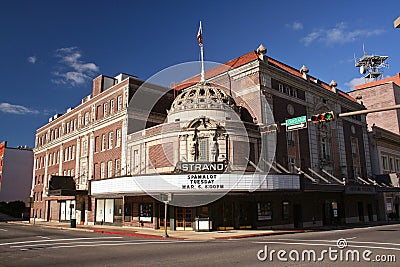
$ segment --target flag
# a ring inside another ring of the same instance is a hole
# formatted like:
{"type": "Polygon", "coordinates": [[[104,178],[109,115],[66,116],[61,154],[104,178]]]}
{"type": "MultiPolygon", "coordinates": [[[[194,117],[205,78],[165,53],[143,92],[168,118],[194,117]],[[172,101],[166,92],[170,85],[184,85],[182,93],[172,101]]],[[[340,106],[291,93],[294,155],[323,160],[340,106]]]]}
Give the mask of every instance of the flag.
{"type": "Polygon", "coordinates": [[[201,22],[200,20],[200,24],[197,36],[197,40],[199,44],[199,46],[202,46],[203,45],[202,36],[202,27],[201,22]]]}

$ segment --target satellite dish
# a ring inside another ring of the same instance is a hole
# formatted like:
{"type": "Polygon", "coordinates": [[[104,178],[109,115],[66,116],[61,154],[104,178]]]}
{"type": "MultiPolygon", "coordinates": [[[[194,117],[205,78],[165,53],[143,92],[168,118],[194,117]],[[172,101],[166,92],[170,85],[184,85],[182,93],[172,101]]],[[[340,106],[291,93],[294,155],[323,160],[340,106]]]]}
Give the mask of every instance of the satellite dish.
{"type": "Polygon", "coordinates": [[[366,72],[365,66],[362,65],[360,68],[360,74],[365,74],[366,72]]]}

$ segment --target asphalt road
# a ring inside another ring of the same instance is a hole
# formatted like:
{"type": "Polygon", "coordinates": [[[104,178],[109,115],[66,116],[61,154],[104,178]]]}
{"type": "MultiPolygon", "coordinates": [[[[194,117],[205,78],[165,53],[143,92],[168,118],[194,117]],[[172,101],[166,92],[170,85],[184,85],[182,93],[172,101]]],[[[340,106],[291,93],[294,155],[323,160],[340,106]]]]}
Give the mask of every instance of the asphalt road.
{"type": "Polygon", "coordinates": [[[342,230],[313,232],[274,236],[227,240],[199,241],[148,239],[133,237],[100,234],[71,230],[61,230],[37,226],[0,223],[0,266],[225,266],[373,266],[399,266],[400,258],[400,224],[342,230]],[[382,259],[392,262],[377,262],[382,259]]]}

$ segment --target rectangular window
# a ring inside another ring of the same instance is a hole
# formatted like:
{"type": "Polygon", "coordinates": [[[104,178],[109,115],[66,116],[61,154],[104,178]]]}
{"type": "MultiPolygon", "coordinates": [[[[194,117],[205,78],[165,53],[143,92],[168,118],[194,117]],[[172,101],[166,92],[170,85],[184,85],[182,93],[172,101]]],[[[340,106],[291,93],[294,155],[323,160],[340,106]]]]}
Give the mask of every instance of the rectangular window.
{"type": "Polygon", "coordinates": [[[107,115],[107,103],[104,103],[103,108],[103,117],[106,117],[107,115]]]}
{"type": "Polygon", "coordinates": [[[116,147],[119,147],[121,142],[121,129],[117,129],[116,132],[116,147]]]}
{"type": "Polygon", "coordinates": [[[114,111],[114,100],[112,100],[114,99],[110,100],[110,113],[111,115],[114,111]]]}
{"type": "Polygon", "coordinates": [[[199,152],[198,161],[204,161],[204,162],[208,161],[209,157],[209,147],[208,138],[200,138],[199,141],[199,152]]]}
{"type": "Polygon", "coordinates": [[[109,133],[108,144],[108,149],[112,149],[113,143],[113,132],[111,132],[109,133]]]}
{"type": "Polygon", "coordinates": [[[118,96],[117,101],[117,111],[120,111],[122,107],[122,96],[118,96]]]}
{"type": "Polygon", "coordinates": [[[101,179],[105,178],[105,163],[103,162],[101,163],[100,174],[100,178],[103,178],[101,179]]]}
{"type": "Polygon", "coordinates": [[[395,159],[391,158],[389,160],[390,171],[393,172],[395,171],[394,166],[394,160],[395,159]]]}
{"type": "Polygon", "coordinates": [[[383,170],[387,170],[389,169],[388,166],[388,160],[387,156],[382,156],[382,164],[383,170]]]}
{"type": "Polygon", "coordinates": [[[279,85],[279,92],[284,93],[284,88],[283,84],[279,84],[278,87],[279,85]]]}
{"type": "Polygon", "coordinates": [[[83,139],[83,144],[82,155],[85,155],[83,156],[87,155],[88,146],[88,142],[86,138],[83,139]]]}
{"type": "Polygon", "coordinates": [[[89,121],[89,112],[86,112],[85,114],[84,121],[84,125],[88,125],[89,121]]]}
{"type": "Polygon", "coordinates": [[[258,219],[259,221],[268,220],[272,220],[272,206],[271,202],[264,202],[260,203],[261,202],[257,203],[258,215],[258,219]]]}
{"type": "Polygon", "coordinates": [[[152,216],[153,218],[152,209],[152,204],[150,203],[141,203],[139,206],[139,221],[144,222],[152,222],[152,216]]]}
{"type": "Polygon", "coordinates": [[[112,161],[108,161],[107,168],[108,174],[108,178],[109,178],[113,176],[112,169],[112,161]]]}
{"type": "Polygon", "coordinates": [[[400,172],[400,159],[396,159],[396,172],[400,172]]]}
{"type": "Polygon", "coordinates": [[[101,146],[101,150],[104,151],[106,147],[106,138],[105,134],[102,135],[101,146]]]}
{"type": "Polygon", "coordinates": [[[139,172],[139,155],[138,150],[134,150],[134,172],[137,173],[139,172]]]}
{"type": "Polygon", "coordinates": [[[325,137],[321,137],[321,152],[322,158],[327,160],[328,159],[327,146],[327,138],[325,137]]]}
{"type": "Polygon", "coordinates": [[[74,160],[75,156],[75,146],[72,146],[72,153],[71,157],[72,155],[72,160],[74,160]]]}
{"type": "Polygon", "coordinates": [[[120,159],[116,159],[115,162],[115,176],[120,176],[120,159]]]}

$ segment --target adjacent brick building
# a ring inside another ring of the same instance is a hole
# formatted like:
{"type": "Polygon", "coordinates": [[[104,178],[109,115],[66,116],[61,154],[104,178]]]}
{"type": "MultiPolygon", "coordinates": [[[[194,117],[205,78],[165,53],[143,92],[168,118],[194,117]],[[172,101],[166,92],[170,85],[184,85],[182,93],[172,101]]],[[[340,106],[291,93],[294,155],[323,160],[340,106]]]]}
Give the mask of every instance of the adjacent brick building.
{"type": "Polygon", "coordinates": [[[7,142],[3,141],[0,145],[0,201],[10,202],[13,201],[19,201],[28,202],[32,180],[33,154],[32,149],[25,147],[21,147],[13,148],[7,147],[7,142]]]}

